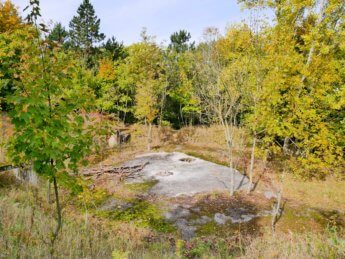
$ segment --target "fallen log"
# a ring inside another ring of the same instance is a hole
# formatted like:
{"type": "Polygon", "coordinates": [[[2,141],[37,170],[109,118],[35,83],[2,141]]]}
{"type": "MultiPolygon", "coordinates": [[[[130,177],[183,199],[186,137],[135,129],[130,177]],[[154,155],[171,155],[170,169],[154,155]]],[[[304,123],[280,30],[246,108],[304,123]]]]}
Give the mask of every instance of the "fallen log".
{"type": "Polygon", "coordinates": [[[132,166],[125,166],[119,167],[109,166],[98,168],[93,168],[85,170],[82,174],[86,177],[95,177],[97,178],[104,174],[117,174],[121,177],[119,178],[126,177],[130,177],[134,174],[138,173],[143,170],[146,165],[150,162],[146,162],[143,164],[132,166]]]}

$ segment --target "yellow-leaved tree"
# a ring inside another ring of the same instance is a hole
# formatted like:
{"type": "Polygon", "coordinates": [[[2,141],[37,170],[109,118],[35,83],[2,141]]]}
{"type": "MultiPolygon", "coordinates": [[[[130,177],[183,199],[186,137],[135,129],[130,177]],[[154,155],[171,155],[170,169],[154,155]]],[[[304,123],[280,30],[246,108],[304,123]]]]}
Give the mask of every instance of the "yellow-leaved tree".
{"type": "Polygon", "coordinates": [[[260,97],[260,101],[256,107],[256,111],[262,119],[259,126],[264,129],[264,143],[271,153],[280,153],[291,158],[287,168],[304,177],[314,177],[323,178],[327,175],[341,168],[342,158],[342,133],[344,133],[344,102],[341,102],[341,98],[344,94],[344,44],[344,16],[345,6],[342,0],[304,1],[279,1],[278,2],[264,1],[243,1],[250,7],[265,7],[272,8],[275,13],[275,25],[271,28],[261,32],[267,40],[263,47],[265,57],[261,59],[261,66],[265,68],[267,72],[263,80],[260,97]]]}
{"type": "Polygon", "coordinates": [[[128,80],[135,86],[135,115],[137,119],[144,121],[148,127],[147,132],[147,149],[150,150],[152,142],[152,126],[159,114],[161,107],[161,102],[160,102],[166,82],[163,63],[164,62],[162,50],[143,32],[143,41],[133,45],[128,48],[128,56],[124,61],[124,65],[126,68],[128,80]]]}
{"type": "Polygon", "coordinates": [[[18,13],[17,9],[11,1],[7,0],[3,2],[1,0],[0,3],[0,33],[8,32],[9,31],[13,31],[17,29],[21,26],[22,26],[22,20],[18,13]]]}

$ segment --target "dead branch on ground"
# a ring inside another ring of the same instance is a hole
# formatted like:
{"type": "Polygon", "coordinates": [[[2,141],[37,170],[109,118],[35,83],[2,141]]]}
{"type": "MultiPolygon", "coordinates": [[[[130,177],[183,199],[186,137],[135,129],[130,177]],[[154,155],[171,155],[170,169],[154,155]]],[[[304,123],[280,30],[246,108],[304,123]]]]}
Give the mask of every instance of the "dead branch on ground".
{"type": "Polygon", "coordinates": [[[143,170],[145,166],[149,164],[149,162],[145,162],[145,163],[139,165],[129,166],[120,166],[122,167],[109,166],[97,168],[89,168],[83,171],[82,175],[86,177],[95,177],[96,179],[105,174],[113,174],[117,175],[122,179],[127,178],[131,178],[135,177],[135,175],[139,173],[143,170]]]}

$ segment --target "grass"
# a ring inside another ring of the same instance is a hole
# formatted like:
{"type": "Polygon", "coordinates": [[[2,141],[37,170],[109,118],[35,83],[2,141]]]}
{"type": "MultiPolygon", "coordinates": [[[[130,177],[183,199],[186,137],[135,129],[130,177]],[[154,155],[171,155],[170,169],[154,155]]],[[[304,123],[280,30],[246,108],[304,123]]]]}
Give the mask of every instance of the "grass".
{"type": "Polygon", "coordinates": [[[143,227],[147,227],[153,230],[158,231],[162,233],[170,233],[175,231],[175,229],[170,223],[166,222],[162,215],[162,211],[157,206],[146,201],[135,201],[132,206],[132,207],[127,209],[123,211],[113,212],[108,216],[112,219],[127,222],[133,222],[137,225],[143,227]]]}
{"type": "Polygon", "coordinates": [[[303,258],[307,259],[318,258],[344,258],[345,254],[345,239],[341,238],[335,229],[329,229],[323,234],[293,234],[295,233],[276,235],[269,235],[267,234],[253,241],[246,247],[245,252],[242,256],[242,258],[303,258]]]}
{"type": "MultiPolygon", "coordinates": [[[[290,175],[285,176],[283,187],[283,196],[287,201],[286,211],[277,226],[277,230],[274,235],[269,228],[271,217],[263,218],[255,222],[255,235],[247,235],[244,228],[230,226],[220,226],[209,222],[198,230],[200,237],[187,241],[180,240],[172,226],[162,219],[162,207],[159,202],[140,200],[137,196],[146,192],[157,183],[153,181],[137,184],[118,184],[104,179],[104,184],[93,190],[88,189],[89,182],[81,182],[85,191],[79,196],[71,196],[68,191],[62,190],[63,217],[64,221],[62,232],[53,248],[50,241],[51,234],[55,227],[55,211],[54,204],[48,204],[46,197],[46,186],[42,185],[37,189],[16,183],[12,178],[0,173],[0,258],[43,258],[51,256],[65,258],[216,258],[345,258],[345,247],[344,232],[340,225],[331,222],[343,222],[344,212],[345,182],[330,178],[323,181],[303,181],[290,175]],[[98,209],[110,196],[128,202],[133,202],[134,206],[123,211],[99,212],[98,209]]],[[[226,165],[226,149],[221,129],[217,127],[186,128],[178,132],[165,129],[173,140],[167,138],[163,141],[159,140],[164,132],[154,130],[154,143],[158,151],[176,150],[220,164],[226,165]]],[[[121,150],[108,151],[101,163],[115,165],[120,164],[139,153],[145,152],[145,132],[142,126],[135,126],[132,142],[121,150]]],[[[246,168],[248,152],[235,152],[242,171],[246,168]]],[[[217,208],[221,205],[219,196],[215,195],[213,200],[217,208]]],[[[238,131],[236,136],[245,140],[244,133],[238,131]]],[[[256,168],[256,175],[261,168],[256,168]]],[[[269,171],[274,173],[274,167],[269,171]]]]}
{"type": "Polygon", "coordinates": [[[344,200],[345,194],[345,181],[341,181],[334,178],[329,178],[324,181],[303,181],[290,175],[288,175],[284,180],[284,187],[283,185],[284,196],[290,200],[299,201],[308,206],[324,210],[335,210],[340,212],[345,213],[345,204],[344,200]]]}
{"type": "Polygon", "coordinates": [[[132,211],[126,211],[122,214],[117,214],[116,221],[103,217],[99,217],[90,211],[86,213],[74,205],[73,200],[69,198],[67,192],[61,197],[64,205],[64,223],[62,231],[54,247],[50,244],[50,236],[55,226],[55,218],[54,204],[48,204],[45,197],[46,191],[43,185],[38,189],[23,185],[18,185],[11,177],[0,175],[0,249],[1,253],[0,258],[39,258],[52,256],[62,258],[219,258],[230,258],[234,257],[257,258],[340,258],[344,255],[345,243],[339,232],[335,229],[330,229],[322,233],[293,233],[289,234],[277,233],[274,237],[268,230],[258,237],[243,236],[240,231],[236,231],[224,238],[215,236],[211,232],[207,233],[207,228],[212,228],[217,226],[206,225],[204,231],[205,237],[196,238],[187,242],[178,239],[175,235],[161,233],[151,230],[158,226],[159,230],[165,232],[161,225],[156,225],[146,219],[153,218],[159,223],[159,208],[145,202],[138,203],[134,206],[132,211]],[[134,223],[142,218],[142,227],[134,223]]]}
{"type": "MultiPolygon", "coordinates": [[[[337,211],[341,213],[345,213],[345,205],[344,201],[345,193],[345,181],[337,179],[336,177],[330,177],[322,181],[316,180],[305,181],[291,173],[285,176],[282,184],[283,190],[283,197],[289,201],[289,204],[294,204],[297,206],[305,206],[326,211],[337,211]]],[[[214,163],[227,166],[226,146],[221,127],[217,126],[209,127],[195,127],[191,134],[189,128],[186,133],[190,134],[187,141],[181,144],[179,151],[214,163]]],[[[243,147],[250,146],[249,139],[245,132],[241,132],[238,128],[235,133],[235,151],[235,163],[241,172],[246,172],[249,163],[250,151],[243,147]]],[[[264,181],[259,182],[259,186],[263,191],[266,187],[267,183],[274,185],[275,179],[279,177],[274,173],[280,170],[273,167],[268,169],[266,174],[263,175],[264,181]]],[[[257,158],[254,176],[257,176],[263,172],[263,166],[261,160],[257,158]]],[[[274,164],[269,165],[274,166],[274,164]]]]}
{"type": "Polygon", "coordinates": [[[37,188],[19,185],[11,177],[2,175],[0,177],[0,252],[0,258],[44,258],[50,256],[64,258],[111,258],[114,251],[120,253],[127,251],[129,256],[140,259],[143,254],[148,253],[157,258],[169,253],[173,250],[168,242],[164,241],[164,236],[147,227],[139,227],[132,219],[145,221],[149,217],[153,217],[153,221],[146,221],[150,226],[159,221],[154,207],[143,204],[135,206],[136,213],[130,213],[126,212],[122,219],[128,219],[120,222],[97,216],[90,211],[83,211],[77,207],[67,193],[62,194],[63,214],[63,228],[54,247],[51,244],[50,239],[55,226],[55,215],[54,204],[49,204],[46,199],[44,186],[37,188]],[[145,211],[144,215],[138,215],[145,211]]]}
{"type": "Polygon", "coordinates": [[[196,157],[207,161],[221,165],[228,166],[228,162],[227,162],[223,160],[219,160],[218,158],[211,156],[208,154],[203,153],[196,151],[191,151],[187,148],[185,152],[188,155],[196,157]]]}
{"type": "Polygon", "coordinates": [[[136,183],[125,184],[125,187],[137,193],[145,193],[151,189],[154,186],[158,183],[158,180],[153,180],[144,182],[136,183]]]}

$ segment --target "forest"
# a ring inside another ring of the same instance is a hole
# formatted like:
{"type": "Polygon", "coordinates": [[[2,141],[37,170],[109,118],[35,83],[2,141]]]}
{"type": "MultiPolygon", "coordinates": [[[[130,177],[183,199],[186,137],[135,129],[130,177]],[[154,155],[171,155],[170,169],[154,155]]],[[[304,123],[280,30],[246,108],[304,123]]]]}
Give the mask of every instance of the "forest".
{"type": "Polygon", "coordinates": [[[1,107],[0,198],[0,258],[273,258],[342,258],[345,254],[345,162],[345,2],[341,0],[238,0],[238,4],[250,14],[247,21],[228,25],[225,34],[215,27],[204,28],[202,40],[194,41],[191,33],[184,29],[172,33],[167,43],[160,43],[143,27],[139,42],[127,45],[112,35],[105,35],[101,30],[102,17],[98,16],[90,0],[82,0],[67,28],[58,21],[44,23],[39,0],[29,0],[23,13],[11,0],[0,1],[0,103],[1,107]],[[207,178],[216,170],[225,182],[223,190],[203,189],[190,195],[168,196],[179,189],[177,181],[174,190],[163,192],[165,180],[193,166],[197,161],[204,164],[195,164],[195,179],[185,175],[181,184],[183,190],[189,181],[200,188],[208,181],[210,186],[215,178],[207,178]],[[35,185],[23,179],[23,173],[37,177],[35,185]],[[165,167],[152,178],[152,170],[159,166],[165,167]],[[177,169],[180,161],[189,164],[177,169]],[[151,176],[139,182],[140,175],[151,176]],[[237,177],[243,177],[242,182],[237,186],[237,177]],[[142,162],[145,155],[153,159],[142,162]],[[229,177],[222,174],[229,168],[229,177]],[[262,14],[268,10],[271,18],[262,14]]]}

